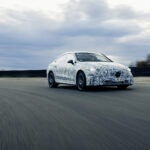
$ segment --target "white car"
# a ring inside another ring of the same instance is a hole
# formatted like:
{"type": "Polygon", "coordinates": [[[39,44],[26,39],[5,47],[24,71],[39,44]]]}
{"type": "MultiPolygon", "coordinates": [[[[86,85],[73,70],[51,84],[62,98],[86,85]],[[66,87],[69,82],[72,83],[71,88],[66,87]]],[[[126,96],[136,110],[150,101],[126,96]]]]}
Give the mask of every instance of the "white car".
{"type": "Polygon", "coordinates": [[[52,88],[57,87],[59,83],[66,84],[71,84],[76,85],[79,90],[85,90],[87,86],[117,86],[118,88],[122,88],[124,89],[133,84],[133,76],[130,69],[127,67],[123,65],[114,62],[109,59],[109,58],[102,54],[97,53],[85,52],[70,52],[64,54],[50,64],[49,65],[47,71],[47,75],[49,87],[52,88]]]}

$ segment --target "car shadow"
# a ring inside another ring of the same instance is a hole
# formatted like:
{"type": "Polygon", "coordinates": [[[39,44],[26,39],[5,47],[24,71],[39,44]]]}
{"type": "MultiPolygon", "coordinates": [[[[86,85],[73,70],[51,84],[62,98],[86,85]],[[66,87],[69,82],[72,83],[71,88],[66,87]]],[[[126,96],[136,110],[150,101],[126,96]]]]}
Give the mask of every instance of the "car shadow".
{"type": "MultiPolygon", "coordinates": [[[[126,89],[118,89],[117,86],[103,86],[99,87],[87,87],[85,91],[82,92],[109,92],[107,91],[111,92],[112,91],[113,92],[118,91],[116,92],[121,91],[132,91],[133,89],[133,87],[129,87],[126,89]]],[[[72,90],[78,91],[77,87],[72,85],[68,85],[62,84],[58,86],[59,89],[70,90],[71,90],[74,91],[72,90]]]]}

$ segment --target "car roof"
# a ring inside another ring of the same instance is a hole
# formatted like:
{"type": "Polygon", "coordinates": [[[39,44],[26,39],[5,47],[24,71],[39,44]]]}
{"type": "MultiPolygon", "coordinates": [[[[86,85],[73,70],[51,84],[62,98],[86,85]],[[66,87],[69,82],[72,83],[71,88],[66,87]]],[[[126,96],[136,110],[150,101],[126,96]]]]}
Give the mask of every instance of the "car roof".
{"type": "Polygon", "coordinates": [[[59,58],[67,54],[71,54],[80,53],[90,53],[103,54],[99,52],[87,51],[73,51],[71,52],[67,52],[63,53],[57,57],[54,61],[55,61],[59,58]]]}
{"type": "Polygon", "coordinates": [[[75,51],[71,52],[66,52],[61,55],[69,54],[82,53],[97,53],[102,54],[99,52],[87,51],[75,51]]]}

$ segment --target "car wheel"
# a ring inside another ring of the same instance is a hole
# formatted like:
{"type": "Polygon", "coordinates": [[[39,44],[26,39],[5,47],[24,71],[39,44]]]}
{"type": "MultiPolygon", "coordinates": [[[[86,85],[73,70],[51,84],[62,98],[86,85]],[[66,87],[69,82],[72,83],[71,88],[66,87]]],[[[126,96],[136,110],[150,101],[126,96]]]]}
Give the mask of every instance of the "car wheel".
{"type": "Polygon", "coordinates": [[[129,86],[127,85],[121,85],[116,87],[118,87],[118,89],[125,89],[129,86]]]}
{"type": "Polygon", "coordinates": [[[48,84],[50,88],[54,88],[57,87],[58,84],[55,82],[55,78],[53,72],[50,72],[48,76],[48,84]]]}
{"type": "Polygon", "coordinates": [[[86,78],[84,73],[83,72],[79,72],[78,76],[77,77],[77,86],[78,90],[83,91],[86,89],[86,78]]]}

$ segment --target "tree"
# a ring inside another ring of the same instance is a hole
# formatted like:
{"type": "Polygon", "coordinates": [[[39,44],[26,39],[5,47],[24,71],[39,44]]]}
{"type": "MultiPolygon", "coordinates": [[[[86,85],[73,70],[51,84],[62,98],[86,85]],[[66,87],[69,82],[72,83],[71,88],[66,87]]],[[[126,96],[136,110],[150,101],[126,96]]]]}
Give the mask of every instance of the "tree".
{"type": "Polygon", "coordinates": [[[137,62],[136,63],[136,67],[146,67],[147,66],[147,62],[145,61],[139,61],[137,62]]]}
{"type": "Polygon", "coordinates": [[[148,55],[147,58],[147,65],[150,65],[150,55],[148,55]]]}

